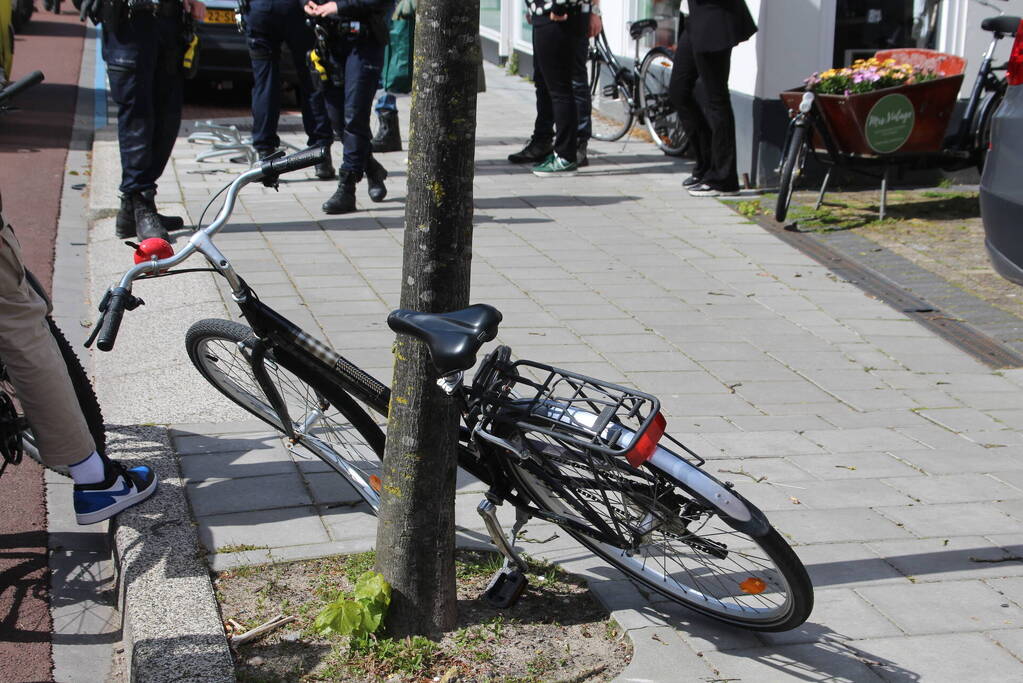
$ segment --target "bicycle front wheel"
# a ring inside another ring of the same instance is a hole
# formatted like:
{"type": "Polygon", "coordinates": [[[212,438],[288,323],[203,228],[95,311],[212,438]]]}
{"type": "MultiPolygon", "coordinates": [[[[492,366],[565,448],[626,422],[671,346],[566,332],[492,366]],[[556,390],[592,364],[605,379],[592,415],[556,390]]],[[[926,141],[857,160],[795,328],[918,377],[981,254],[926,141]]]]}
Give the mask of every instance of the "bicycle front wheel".
{"type": "Polygon", "coordinates": [[[780,176],[778,194],[775,211],[775,220],[782,223],[787,216],[795,186],[802,174],[807,152],[806,127],[798,124],[793,124],[792,133],[783,163],[780,176]]]}
{"type": "Polygon", "coordinates": [[[522,430],[520,422],[517,437],[519,444],[538,457],[509,465],[523,493],[543,509],[581,525],[614,530],[629,542],[619,545],[598,540],[571,528],[563,527],[589,549],[632,578],[672,600],[715,619],[752,630],[779,631],[792,629],[805,621],[813,606],[812,586],[804,568],[796,555],[774,528],[756,538],[734,528],[714,511],[698,503],[678,481],[661,471],[594,458],[585,452],[569,448],[546,434],[522,430]]]}
{"type": "Polygon", "coordinates": [[[633,116],[628,87],[615,72],[615,68],[596,52],[592,52],[587,64],[591,103],[592,138],[603,141],[614,141],[623,137],[633,124],[633,116]]]}
{"type": "Polygon", "coordinates": [[[639,103],[646,128],[656,145],[668,156],[680,156],[688,146],[688,136],[683,127],[677,111],[669,98],[669,90],[670,78],[673,67],[673,56],[670,50],[662,47],[657,47],[648,52],[640,66],[640,76],[639,103]]]}
{"type": "MultiPolygon", "coordinates": [[[[288,357],[276,351],[266,353],[264,364],[268,375],[285,404],[292,428],[298,437],[298,442],[326,462],[351,482],[358,492],[375,510],[380,502],[374,486],[370,484],[379,476],[385,438],[381,429],[353,399],[322,376],[328,369],[319,369],[313,358],[288,357]]],[[[281,418],[259,385],[246,351],[256,340],[251,330],[242,324],[224,320],[206,319],[193,324],[186,334],[186,347],[190,359],[206,380],[232,401],[279,431],[285,432],[281,418]]]]}
{"type": "MultiPolygon", "coordinates": [[[[105,453],[105,429],[101,410],[89,377],[71,346],[53,320],[47,316],[46,321],[63,359],[85,421],[99,453],[105,453]]],[[[0,436],[8,441],[7,448],[18,449],[40,464],[64,476],[70,476],[68,466],[50,466],[43,462],[38,450],[37,440],[22,412],[21,405],[17,398],[17,393],[7,374],[6,368],[0,359],[0,395],[6,394],[10,400],[0,404],[0,420],[9,425],[19,424],[20,428],[0,436]]]]}

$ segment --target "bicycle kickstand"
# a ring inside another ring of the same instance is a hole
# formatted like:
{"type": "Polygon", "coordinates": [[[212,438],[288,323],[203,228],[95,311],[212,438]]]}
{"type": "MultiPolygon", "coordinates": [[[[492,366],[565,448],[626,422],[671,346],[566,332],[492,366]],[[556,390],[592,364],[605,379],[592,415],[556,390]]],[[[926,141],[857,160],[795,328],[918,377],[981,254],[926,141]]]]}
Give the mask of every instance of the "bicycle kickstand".
{"type": "Polygon", "coordinates": [[[511,607],[518,601],[528,585],[528,580],[525,574],[527,565],[514,549],[515,541],[518,535],[530,518],[528,514],[516,508],[516,521],[508,537],[505,536],[497,517],[495,503],[488,497],[480,502],[477,511],[483,519],[493,543],[505,559],[502,567],[495,573],[484,592],[482,597],[494,607],[500,609],[511,607]]]}

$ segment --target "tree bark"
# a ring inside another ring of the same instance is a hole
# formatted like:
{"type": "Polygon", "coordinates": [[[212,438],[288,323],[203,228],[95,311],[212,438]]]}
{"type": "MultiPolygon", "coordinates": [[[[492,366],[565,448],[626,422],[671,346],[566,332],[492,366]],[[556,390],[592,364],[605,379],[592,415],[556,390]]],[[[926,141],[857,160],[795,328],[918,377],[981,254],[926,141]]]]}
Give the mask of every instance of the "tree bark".
{"type": "MultiPolygon", "coordinates": [[[[409,148],[409,166],[405,221],[401,307],[430,312],[447,312],[468,306],[470,272],[477,78],[480,55],[478,39],[479,0],[418,0],[417,11],[409,148]]],[[[458,407],[435,383],[437,375],[424,344],[401,334],[395,344],[395,363],[383,473],[383,491],[377,538],[377,568],[391,584],[393,593],[387,623],[393,636],[420,635],[435,637],[455,627],[457,614],[454,568],[454,508],[458,407]]]]}

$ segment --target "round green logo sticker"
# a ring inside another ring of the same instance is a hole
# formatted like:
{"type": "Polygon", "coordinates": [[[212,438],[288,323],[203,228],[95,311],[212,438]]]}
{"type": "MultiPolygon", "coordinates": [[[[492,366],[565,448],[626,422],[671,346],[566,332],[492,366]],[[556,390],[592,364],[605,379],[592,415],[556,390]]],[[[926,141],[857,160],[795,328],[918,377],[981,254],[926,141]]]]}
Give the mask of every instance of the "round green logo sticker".
{"type": "Polygon", "coordinates": [[[913,104],[904,94],[891,94],[883,97],[877,101],[868,114],[864,132],[868,143],[874,151],[882,154],[895,152],[907,141],[914,127],[915,115],[913,104]]]}

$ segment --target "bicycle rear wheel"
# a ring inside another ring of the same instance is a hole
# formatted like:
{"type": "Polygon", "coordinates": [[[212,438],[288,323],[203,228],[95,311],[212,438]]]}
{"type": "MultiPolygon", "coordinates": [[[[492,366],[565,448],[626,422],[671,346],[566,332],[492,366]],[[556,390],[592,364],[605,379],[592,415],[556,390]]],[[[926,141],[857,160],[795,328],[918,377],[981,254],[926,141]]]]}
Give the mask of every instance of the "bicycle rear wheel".
{"type": "Polygon", "coordinates": [[[677,111],[668,96],[670,78],[673,66],[673,54],[665,47],[655,47],[644,57],[640,69],[639,103],[646,128],[656,145],[668,156],[680,156],[688,145],[688,136],[683,127],[677,111]]]}
{"type": "Polygon", "coordinates": [[[633,125],[633,115],[627,85],[616,75],[614,67],[601,56],[599,52],[591,51],[587,65],[591,99],[592,138],[603,141],[615,141],[624,136],[633,125]]]}
{"type": "MultiPolygon", "coordinates": [[[[10,401],[0,401],[0,436],[7,450],[16,450],[27,455],[40,464],[64,476],[71,476],[67,466],[50,466],[45,464],[39,454],[36,438],[25,418],[15,389],[8,376],[6,368],[0,359],[0,395],[6,394],[10,401]]],[[[83,415],[98,452],[105,453],[105,430],[102,413],[90,380],[79,359],[61,331],[50,317],[46,321],[60,351],[73,386],[83,415]]]]}
{"type": "Polygon", "coordinates": [[[565,527],[581,543],[627,575],[672,600],[720,621],[759,631],[791,630],[806,620],[813,606],[812,585],[796,554],[773,528],[756,538],[735,529],[714,510],[699,504],[678,481],[661,471],[649,468],[635,469],[623,462],[600,460],[558,442],[546,434],[520,429],[511,437],[537,457],[509,465],[523,493],[543,509],[586,526],[604,526],[632,540],[626,547],[605,542],[565,527]]]}
{"type": "MultiPolygon", "coordinates": [[[[380,463],[385,441],[383,431],[353,399],[323,376],[329,369],[319,369],[315,359],[285,356],[281,351],[273,350],[267,353],[264,363],[268,374],[285,403],[292,426],[301,444],[349,480],[360,494],[375,510],[379,503],[375,477],[380,477],[380,463]]],[[[190,359],[206,380],[238,405],[281,432],[285,432],[281,419],[260,387],[246,353],[246,348],[257,340],[246,325],[224,320],[207,319],[194,323],[186,334],[186,347],[190,359]]]]}
{"type": "Polygon", "coordinates": [[[802,174],[807,152],[808,145],[806,140],[807,128],[794,122],[781,171],[778,194],[775,211],[775,220],[782,223],[787,216],[795,186],[802,174]]]}

